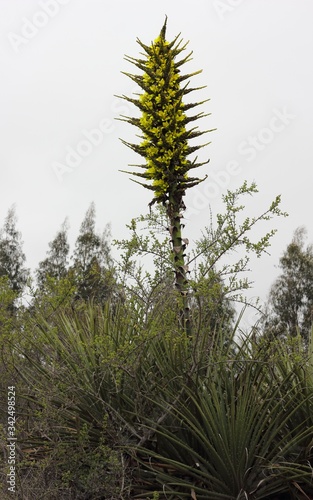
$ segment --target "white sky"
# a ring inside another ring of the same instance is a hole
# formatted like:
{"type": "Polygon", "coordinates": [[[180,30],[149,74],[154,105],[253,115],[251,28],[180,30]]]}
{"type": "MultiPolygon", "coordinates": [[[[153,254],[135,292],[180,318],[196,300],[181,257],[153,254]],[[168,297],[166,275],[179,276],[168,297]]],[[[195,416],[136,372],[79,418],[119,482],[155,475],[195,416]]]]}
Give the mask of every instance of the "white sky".
{"type": "Polygon", "coordinates": [[[111,221],[113,237],[126,237],[125,225],[131,218],[146,212],[152,193],[129,181],[128,176],[118,171],[141,159],[120,143],[119,137],[132,141],[136,132],[130,125],[114,120],[120,113],[132,114],[136,111],[113,95],[132,93],[135,84],[120,71],[137,72],[123,59],[124,53],[137,58],[140,50],[136,37],[148,44],[158,35],[166,13],[168,17],[167,39],[171,40],[180,32],[193,54],[193,61],[184,67],[187,72],[203,68],[203,73],[193,79],[193,86],[207,85],[206,89],[192,96],[193,100],[211,98],[200,110],[213,114],[198,124],[203,128],[218,128],[210,137],[212,144],[201,151],[200,158],[210,158],[210,164],[197,174],[209,174],[209,179],[187,196],[187,203],[190,209],[185,236],[195,240],[209,219],[209,204],[214,214],[220,206],[220,198],[225,189],[234,189],[246,179],[256,181],[261,192],[253,200],[251,211],[258,213],[278,194],[282,194],[282,208],[291,215],[272,224],[280,230],[272,243],[271,255],[253,263],[254,294],[264,297],[277,272],[275,266],[298,225],[305,225],[309,232],[309,241],[313,240],[311,221],[312,162],[313,72],[311,59],[313,46],[313,2],[308,0],[203,0],[172,2],[161,0],[156,2],[116,0],[0,0],[0,47],[1,67],[0,160],[1,176],[0,225],[12,203],[16,203],[28,266],[34,268],[45,256],[48,246],[65,218],[69,216],[71,243],[75,241],[80,224],[91,201],[96,202],[98,230],[111,221]],[[86,145],[86,134],[100,127],[104,130],[96,145],[86,145]],[[57,162],[66,166],[68,171],[58,177],[53,167],[57,162]],[[66,164],[68,151],[76,151],[76,166],[66,164]],[[78,150],[86,154],[79,163],[78,150]]]}

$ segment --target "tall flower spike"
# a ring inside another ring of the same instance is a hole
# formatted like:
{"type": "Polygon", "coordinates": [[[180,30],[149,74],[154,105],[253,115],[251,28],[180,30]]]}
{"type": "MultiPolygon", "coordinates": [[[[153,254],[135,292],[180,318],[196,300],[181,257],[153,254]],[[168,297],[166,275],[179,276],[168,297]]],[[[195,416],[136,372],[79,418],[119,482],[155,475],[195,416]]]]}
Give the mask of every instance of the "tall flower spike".
{"type": "Polygon", "coordinates": [[[166,19],[159,35],[150,46],[146,46],[140,40],[136,40],[145,52],[146,59],[125,58],[144,72],[142,75],[125,74],[137,83],[143,91],[138,99],[120,96],[138,107],[142,113],[141,118],[135,118],[124,116],[121,119],[130,123],[140,129],[142,133],[142,141],[139,145],[122,141],[126,145],[139,154],[147,161],[144,165],[136,165],[145,170],[141,172],[127,172],[149,182],[139,182],[145,187],[154,191],[154,196],[151,203],[160,202],[164,204],[173,198],[181,200],[180,207],[184,207],[182,200],[187,188],[194,186],[204,180],[189,176],[188,171],[209,162],[199,163],[195,160],[191,161],[187,157],[207,144],[193,146],[189,145],[188,141],[210,131],[199,131],[197,126],[187,130],[186,125],[207,115],[201,112],[193,116],[187,116],[186,111],[207,101],[203,101],[192,104],[183,104],[183,97],[198,88],[189,88],[189,82],[185,83],[189,78],[201,72],[201,70],[194,73],[181,76],[180,67],[191,59],[192,52],[180,61],[175,60],[180,53],[185,50],[187,42],[184,46],[178,36],[170,43],[166,41],[166,19]]]}
{"type": "Polygon", "coordinates": [[[139,128],[142,132],[140,145],[121,141],[145,159],[145,164],[136,165],[144,171],[140,172],[127,172],[144,180],[138,183],[153,191],[154,195],[150,205],[156,202],[161,203],[166,207],[172,246],[172,256],[175,273],[175,285],[182,298],[181,319],[181,324],[188,333],[190,333],[187,269],[184,251],[186,245],[182,243],[182,212],[185,207],[183,199],[187,189],[196,185],[205,180],[195,177],[189,177],[189,171],[208,163],[208,161],[200,163],[195,159],[190,161],[189,156],[207,144],[190,146],[188,141],[210,131],[200,131],[197,126],[188,129],[187,125],[207,115],[201,112],[192,116],[186,115],[187,111],[207,101],[184,104],[183,97],[193,91],[204,87],[190,88],[188,79],[202,71],[184,75],[180,71],[181,66],[190,60],[192,52],[177,62],[176,57],[186,49],[187,43],[183,45],[179,35],[170,43],[166,41],[166,19],[160,34],[149,47],[137,40],[144,52],[145,59],[137,59],[127,56],[126,60],[133,64],[144,73],[140,75],[124,73],[138,84],[143,91],[138,98],[121,97],[137,106],[141,112],[141,118],[122,116],[121,119],[139,128]]]}

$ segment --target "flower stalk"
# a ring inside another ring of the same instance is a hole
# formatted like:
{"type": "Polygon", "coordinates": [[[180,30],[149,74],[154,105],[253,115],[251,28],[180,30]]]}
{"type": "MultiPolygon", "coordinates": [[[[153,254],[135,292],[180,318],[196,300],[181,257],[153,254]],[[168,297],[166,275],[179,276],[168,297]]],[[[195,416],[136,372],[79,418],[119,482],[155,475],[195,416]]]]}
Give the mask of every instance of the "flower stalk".
{"type": "Polygon", "coordinates": [[[187,75],[181,75],[181,66],[191,60],[191,53],[179,60],[175,59],[186,49],[187,43],[183,45],[179,35],[171,42],[165,41],[167,19],[164,24],[159,35],[149,47],[136,39],[143,50],[144,59],[138,59],[127,56],[126,60],[142,71],[141,75],[124,73],[139,85],[142,91],[138,98],[119,96],[138,107],[141,112],[140,118],[124,116],[121,119],[139,128],[142,134],[140,144],[121,141],[145,159],[145,163],[137,166],[143,171],[127,172],[143,180],[136,182],[153,191],[153,198],[150,204],[161,203],[165,206],[169,222],[176,287],[183,300],[181,311],[181,321],[186,331],[190,332],[187,268],[185,261],[186,241],[182,237],[184,203],[183,199],[187,189],[199,184],[206,178],[191,177],[188,172],[208,163],[190,159],[190,155],[207,144],[190,146],[189,141],[210,131],[200,131],[197,126],[187,128],[188,124],[206,116],[203,112],[190,116],[186,112],[207,101],[185,104],[182,99],[188,94],[203,87],[189,88],[189,78],[201,72],[201,70],[187,75]]]}

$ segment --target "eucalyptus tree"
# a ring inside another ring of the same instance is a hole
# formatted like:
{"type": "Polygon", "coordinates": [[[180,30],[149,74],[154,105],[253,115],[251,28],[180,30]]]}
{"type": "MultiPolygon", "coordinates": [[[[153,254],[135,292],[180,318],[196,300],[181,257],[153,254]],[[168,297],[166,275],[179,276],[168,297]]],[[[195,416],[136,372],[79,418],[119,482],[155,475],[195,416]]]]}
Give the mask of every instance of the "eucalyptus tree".
{"type": "Polygon", "coordinates": [[[26,259],[22,246],[21,234],[16,227],[17,222],[17,218],[14,205],[9,210],[5,219],[4,224],[0,232],[0,277],[7,277],[10,288],[19,294],[22,292],[25,286],[29,272],[27,268],[25,267],[26,259]]]}
{"type": "Polygon", "coordinates": [[[69,263],[69,256],[70,246],[68,240],[68,221],[66,218],[53,240],[49,244],[49,249],[47,253],[47,257],[39,263],[36,273],[39,286],[42,287],[46,281],[48,276],[58,280],[65,277],[67,275],[69,263]]]}
{"type": "Polygon", "coordinates": [[[268,303],[268,316],[265,321],[266,325],[266,331],[279,335],[286,335],[296,336],[299,332],[307,343],[312,329],[313,319],[313,244],[305,245],[306,233],[306,229],[300,226],[295,232],[291,241],[284,252],[279,262],[279,266],[281,273],[271,286],[268,303]]]}
{"type": "Polygon", "coordinates": [[[109,243],[110,233],[109,225],[107,225],[101,235],[96,230],[96,213],[95,204],[91,203],[81,224],[79,234],[76,240],[73,258],[73,264],[71,269],[74,273],[77,290],[77,297],[86,301],[90,299],[102,301],[110,295],[114,287],[114,273],[112,260],[109,243]]]}

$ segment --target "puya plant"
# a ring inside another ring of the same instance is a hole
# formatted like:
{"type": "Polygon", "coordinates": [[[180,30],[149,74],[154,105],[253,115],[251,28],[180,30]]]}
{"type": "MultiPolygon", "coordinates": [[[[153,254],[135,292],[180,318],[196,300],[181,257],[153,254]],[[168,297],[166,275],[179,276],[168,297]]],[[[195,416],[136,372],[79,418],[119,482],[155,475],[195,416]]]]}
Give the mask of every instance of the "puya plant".
{"type": "Polygon", "coordinates": [[[138,117],[121,116],[121,119],[140,129],[142,142],[138,144],[121,141],[145,159],[145,163],[137,166],[143,170],[139,172],[126,172],[141,178],[143,181],[134,180],[154,193],[150,207],[155,203],[162,204],[165,208],[168,219],[175,278],[175,286],[182,299],[181,315],[180,322],[186,332],[190,333],[187,267],[185,251],[188,240],[182,236],[183,225],[184,199],[187,190],[203,181],[207,177],[199,178],[190,176],[190,171],[207,163],[197,161],[197,157],[191,160],[189,156],[207,144],[190,145],[189,141],[213,130],[200,131],[198,126],[188,127],[189,124],[207,115],[202,112],[189,116],[186,112],[207,101],[184,103],[184,96],[203,87],[191,88],[188,80],[202,71],[201,70],[185,75],[181,74],[181,67],[191,59],[191,52],[177,61],[178,56],[186,49],[187,43],[183,44],[179,34],[171,43],[166,40],[166,19],[159,35],[149,47],[137,39],[137,41],[144,52],[144,60],[126,56],[126,60],[136,66],[143,73],[139,75],[124,73],[138,84],[142,91],[137,98],[119,96],[138,107],[142,115],[138,117]]]}

